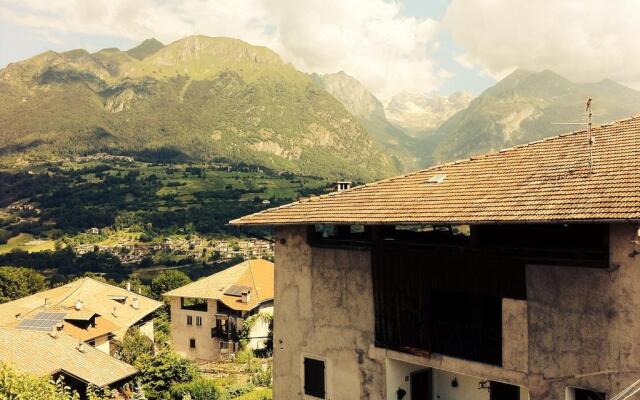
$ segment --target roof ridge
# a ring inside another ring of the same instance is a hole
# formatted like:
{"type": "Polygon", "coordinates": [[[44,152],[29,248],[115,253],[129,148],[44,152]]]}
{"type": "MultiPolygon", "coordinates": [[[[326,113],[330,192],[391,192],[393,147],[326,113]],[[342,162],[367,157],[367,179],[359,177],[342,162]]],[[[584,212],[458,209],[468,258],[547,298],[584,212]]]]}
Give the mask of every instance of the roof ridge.
{"type": "Polygon", "coordinates": [[[84,277],[80,279],[83,279],[86,283],[86,281],[90,281],[92,282],[101,284],[102,286],[106,286],[110,288],[114,288],[134,294],[138,296],[143,297],[154,302],[160,303],[162,303],[158,301],[149,297],[132,291],[128,291],[127,289],[119,287],[119,286],[112,285],[106,282],[101,281],[90,277],[84,277]]]}

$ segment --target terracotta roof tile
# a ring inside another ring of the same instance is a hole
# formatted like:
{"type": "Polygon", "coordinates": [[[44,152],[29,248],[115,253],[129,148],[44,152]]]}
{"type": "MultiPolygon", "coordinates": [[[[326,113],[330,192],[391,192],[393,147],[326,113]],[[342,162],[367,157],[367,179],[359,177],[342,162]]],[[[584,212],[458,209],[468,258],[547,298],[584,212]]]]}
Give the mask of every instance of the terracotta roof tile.
{"type": "Polygon", "coordinates": [[[323,223],[330,224],[400,224],[423,223],[562,222],[602,220],[607,221],[640,220],[640,115],[593,128],[592,133],[596,143],[591,147],[594,168],[589,168],[589,135],[586,130],[562,135],[476,157],[437,166],[343,191],[302,200],[230,221],[235,225],[274,225],[323,223]],[[429,178],[439,174],[447,175],[441,183],[428,183],[429,178]]]}
{"type": "Polygon", "coordinates": [[[85,381],[101,387],[114,383],[137,373],[136,369],[130,365],[116,359],[103,352],[88,345],[84,345],[83,351],[78,350],[78,339],[61,332],[54,339],[46,332],[41,332],[0,328],[0,361],[8,363],[20,370],[41,376],[50,375],[61,370],[85,381]]]}
{"type": "Polygon", "coordinates": [[[236,310],[250,310],[265,301],[273,299],[274,291],[274,263],[261,259],[248,260],[217,273],[168,292],[163,295],[167,297],[178,297],[195,298],[219,300],[229,307],[236,310]],[[243,304],[240,297],[224,294],[233,285],[251,287],[250,301],[243,304]]]}

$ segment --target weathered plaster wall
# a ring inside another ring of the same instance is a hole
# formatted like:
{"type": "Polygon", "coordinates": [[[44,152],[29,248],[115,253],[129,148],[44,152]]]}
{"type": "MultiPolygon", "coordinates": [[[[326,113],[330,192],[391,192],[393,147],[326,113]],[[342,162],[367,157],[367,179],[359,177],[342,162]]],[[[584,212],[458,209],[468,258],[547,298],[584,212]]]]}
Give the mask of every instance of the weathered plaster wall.
{"type": "Polygon", "coordinates": [[[276,247],[274,331],[274,398],[281,400],[303,399],[302,365],[304,354],[319,356],[326,359],[327,387],[327,398],[332,400],[385,399],[384,360],[371,359],[369,349],[373,342],[374,317],[371,287],[369,252],[311,248],[307,246],[304,227],[277,228],[276,235],[276,247]]]}
{"type": "Polygon", "coordinates": [[[216,300],[207,300],[208,308],[207,312],[201,311],[185,310],[181,309],[181,303],[180,298],[170,298],[171,320],[171,345],[175,351],[191,359],[212,360],[216,360],[219,356],[219,342],[216,338],[211,338],[211,329],[215,327],[216,300]],[[196,326],[196,316],[202,317],[202,326],[196,326]],[[193,325],[187,325],[187,316],[193,316],[193,325]],[[196,339],[196,348],[190,348],[190,339],[196,339]]]}
{"type": "Polygon", "coordinates": [[[327,360],[328,399],[385,399],[385,362],[390,359],[521,386],[528,389],[531,400],[550,399],[564,399],[567,385],[606,392],[613,395],[640,377],[640,256],[630,256],[639,246],[634,244],[636,226],[620,224],[611,226],[611,263],[615,271],[580,268],[527,265],[528,302],[505,299],[503,303],[503,368],[434,354],[427,358],[376,348],[374,344],[374,321],[369,252],[363,251],[310,248],[305,242],[305,227],[282,227],[277,229],[275,282],[274,363],[274,391],[276,399],[302,399],[302,358],[304,354],[320,356],[327,360]]]}
{"type": "Polygon", "coordinates": [[[582,268],[539,266],[527,266],[529,337],[530,384],[533,398],[563,398],[566,386],[572,386],[606,392],[612,395],[640,377],[640,257],[629,257],[636,247],[634,243],[637,228],[632,225],[611,225],[610,240],[610,260],[613,271],[582,268]]]}

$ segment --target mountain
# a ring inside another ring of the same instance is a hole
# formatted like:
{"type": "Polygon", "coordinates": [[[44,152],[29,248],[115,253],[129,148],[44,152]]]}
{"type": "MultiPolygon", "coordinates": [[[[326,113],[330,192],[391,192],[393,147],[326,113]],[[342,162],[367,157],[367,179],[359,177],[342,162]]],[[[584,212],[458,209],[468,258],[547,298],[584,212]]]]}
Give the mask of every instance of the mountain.
{"type": "Polygon", "coordinates": [[[236,39],[191,36],[165,46],[152,39],[126,52],[111,48],[94,53],[78,50],[61,53],[50,51],[21,62],[10,64],[0,72],[0,160],[53,159],[71,155],[107,152],[158,161],[181,160],[222,160],[255,164],[270,168],[320,176],[369,179],[392,175],[400,171],[397,160],[386,154],[355,117],[350,114],[341,103],[324,90],[308,75],[283,62],[278,54],[265,47],[254,46],[236,39]]]}
{"type": "Polygon", "coordinates": [[[358,80],[341,71],[337,73],[320,75],[312,73],[312,78],[326,91],[342,103],[349,112],[356,117],[365,128],[382,147],[397,160],[398,169],[412,170],[419,166],[418,158],[413,152],[414,140],[387,120],[383,104],[363,85],[358,80]]]}
{"type": "Polygon", "coordinates": [[[433,151],[433,162],[452,160],[537,140],[563,132],[585,129],[586,125],[567,125],[554,123],[585,122],[585,102],[588,97],[593,97],[594,122],[607,122],[636,114],[640,109],[640,92],[629,88],[610,80],[605,80],[595,83],[575,83],[551,71],[534,72],[523,70],[517,70],[472,100],[467,108],[456,113],[439,127],[428,145],[423,143],[423,148],[433,151]]]}
{"type": "Polygon", "coordinates": [[[409,135],[416,137],[420,137],[432,132],[456,112],[466,108],[473,97],[471,94],[464,92],[457,92],[449,96],[435,96],[431,97],[421,94],[404,92],[393,96],[387,103],[385,108],[387,119],[396,126],[402,129],[409,135]]]}
{"type": "Polygon", "coordinates": [[[154,38],[150,38],[143,41],[142,43],[135,47],[126,51],[126,53],[135,58],[141,60],[147,56],[154,53],[164,47],[164,44],[154,38]]]}

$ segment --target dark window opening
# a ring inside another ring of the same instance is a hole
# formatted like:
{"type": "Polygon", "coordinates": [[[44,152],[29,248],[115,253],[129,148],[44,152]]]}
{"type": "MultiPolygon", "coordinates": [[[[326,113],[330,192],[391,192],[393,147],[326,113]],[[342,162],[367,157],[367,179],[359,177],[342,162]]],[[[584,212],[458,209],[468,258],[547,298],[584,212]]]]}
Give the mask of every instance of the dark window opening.
{"type": "Polygon", "coordinates": [[[202,311],[206,312],[208,309],[207,299],[193,298],[181,298],[181,309],[186,310],[198,311],[202,311]]]}
{"type": "Polygon", "coordinates": [[[196,326],[202,326],[202,317],[198,316],[196,316],[196,326]]]}
{"type": "Polygon", "coordinates": [[[314,247],[368,249],[375,245],[422,246],[451,252],[462,251],[473,251],[488,255],[519,259],[529,263],[548,265],[561,265],[608,268],[609,264],[609,227],[605,224],[489,224],[485,225],[388,225],[365,226],[361,225],[309,225],[308,236],[308,244],[314,247]]]}
{"type": "Polygon", "coordinates": [[[321,399],[325,399],[325,365],[324,361],[305,357],[304,360],[304,389],[305,395],[312,396],[321,399]]]}
{"type": "Polygon", "coordinates": [[[193,325],[193,317],[191,316],[187,316],[187,325],[193,325]]]}
{"type": "Polygon", "coordinates": [[[315,225],[309,227],[308,238],[308,242],[311,246],[324,247],[346,247],[369,246],[371,243],[371,227],[362,225],[315,225]]]}
{"type": "Polygon", "coordinates": [[[574,399],[577,400],[606,400],[606,394],[604,393],[593,391],[582,389],[576,389],[578,388],[574,389],[574,399]]]}
{"type": "Polygon", "coordinates": [[[195,348],[196,346],[196,340],[194,339],[190,339],[190,348],[195,348]]]}
{"type": "Polygon", "coordinates": [[[520,388],[517,386],[499,382],[491,381],[490,384],[490,400],[520,400],[520,388]]]}

